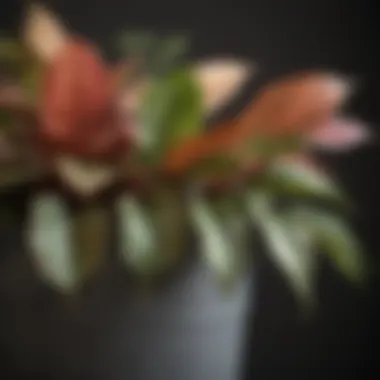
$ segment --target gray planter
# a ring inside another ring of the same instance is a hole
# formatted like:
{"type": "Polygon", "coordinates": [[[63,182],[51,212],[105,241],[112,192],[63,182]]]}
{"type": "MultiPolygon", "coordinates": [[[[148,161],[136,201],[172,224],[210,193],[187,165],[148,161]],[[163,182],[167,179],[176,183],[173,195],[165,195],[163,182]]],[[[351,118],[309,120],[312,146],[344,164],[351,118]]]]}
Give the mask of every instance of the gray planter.
{"type": "Polygon", "coordinates": [[[26,255],[21,252],[20,240],[21,218],[2,223],[0,235],[1,252],[3,261],[0,274],[2,322],[0,326],[0,341],[10,360],[9,364],[25,374],[25,378],[35,375],[51,375],[51,379],[137,380],[240,380],[243,373],[248,322],[253,323],[249,314],[254,298],[251,273],[246,276],[231,294],[222,294],[212,276],[204,266],[194,261],[162,288],[150,295],[141,295],[131,286],[126,274],[119,265],[112,264],[100,279],[85,291],[81,299],[64,302],[40,283],[33,273],[26,255]]]}

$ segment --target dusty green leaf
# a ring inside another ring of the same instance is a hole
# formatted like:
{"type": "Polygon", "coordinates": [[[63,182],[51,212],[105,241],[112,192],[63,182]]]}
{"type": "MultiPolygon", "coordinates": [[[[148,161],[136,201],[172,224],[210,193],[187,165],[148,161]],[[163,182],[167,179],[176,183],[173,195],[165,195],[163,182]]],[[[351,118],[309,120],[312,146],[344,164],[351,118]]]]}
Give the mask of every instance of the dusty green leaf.
{"type": "Polygon", "coordinates": [[[274,263],[284,275],[302,307],[310,308],[313,304],[313,279],[314,281],[313,270],[315,265],[313,248],[314,236],[313,230],[306,225],[300,223],[289,215],[283,215],[276,213],[273,207],[273,199],[267,194],[260,192],[253,192],[248,195],[247,205],[249,214],[255,226],[262,235],[268,248],[268,253],[271,257],[274,263]]]}
{"type": "Polygon", "coordinates": [[[229,202],[211,202],[200,198],[196,198],[191,201],[190,210],[193,227],[199,239],[201,252],[204,258],[212,271],[216,274],[218,279],[223,285],[228,286],[234,284],[241,274],[245,267],[247,255],[247,246],[248,242],[247,225],[243,212],[233,204],[229,202]]]}
{"type": "Polygon", "coordinates": [[[367,279],[368,271],[368,264],[362,247],[355,234],[344,221],[341,217],[330,213],[319,210],[308,210],[303,209],[298,211],[302,218],[303,223],[311,226],[315,232],[317,239],[317,243],[327,255],[337,270],[348,280],[358,284],[362,283],[367,279]]]}
{"type": "Polygon", "coordinates": [[[176,263],[183,252],[186,226],[185,225],[185,215],[181,199],[170,192],[160,192],[155,193],[149,204],[141,202],[132,195],[128,194],[119,197],[117,204],[117,210],[120,228],[121,250],[122,257],[128,266],[143,275],[152,275],[159,274],[176,263]]]}
{"type": "Polygon", "coordinates": [[[128,266],[140,273],[146,273],[151,274],[159,264],[160,258],[157,246],[157,238],[153,220],[149,216],[145,208],[131,195],[124,195],[118,199],[117,208],[119,224],[120,225],[121,251],[122,257],[128,266]]]}
{"type": "Polygon", "coordinates": [[[63,293],[71,293],[76,290],[78,283],[78,276],[73,244],[71,219],[65,203],[59,196],[52,194],[36,195],[31,201],[29,212],[29,217],[27,229],[28,241],[30,245],[33,264],[34,264],[38,273],[42,279],[55,289],[63,293]]]}
{"type": "Polygon", "coordinates": [[[107,250],[107,237],[109,222],[106,210],[95,205],[87,205],[82,207],[73,218],[63,198],[54,194],[35,195],[30,204],[28,226],[28,241],[30,245],[32,258],[37,271],[43,280],[56,290],[70,295],[80,288],[83,284],[97,273],[103,263],[107,250]]]}
{"type": "Polygon", "coordinates": [[[271,167],[266,174],[264,181],[264,186],[273,191],[279,195],[289,195],[299,197],[305,197],[326,200],[344,204],[348,204],[348,202],[341,190],[333,180],[323,172],[317,170],[297,162],[276,162],[271,167]]]}

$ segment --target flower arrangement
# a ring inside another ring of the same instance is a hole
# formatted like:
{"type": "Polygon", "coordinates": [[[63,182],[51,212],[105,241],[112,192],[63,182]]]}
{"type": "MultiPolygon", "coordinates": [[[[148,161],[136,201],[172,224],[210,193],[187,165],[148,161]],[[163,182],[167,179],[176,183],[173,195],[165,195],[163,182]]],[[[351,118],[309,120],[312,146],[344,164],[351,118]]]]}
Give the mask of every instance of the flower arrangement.
{"type": "Polygon", "coordinates": [[[31,256],[41,278],[56,289],[65,293],[74,291],[97,273],[105,259],[110,231],[110,208],[116,213],[121,263],[142,279],[151,279],[172,269],[180,262],[186,250],[190,231],[195,235],[200,255],[223,285],[232,285],[248,265],[250,236],[253,230],[259,232],[268,245],[268,252],[300,299],[306,301],[311,298],[316,250],[322,249],[345,276],[354,281],[365,279],[364,254],[342,215],[349,205],[347,198],[316,158],[318,151],[344,152],[370,140],[371,135],[361,122],[344,116],[342,109],[352,91],[351,83],[343,77],[323,71],[310,71],[283,78],[263,87],[237,116],[210,127],[211,117],[234,98],[253,74],[253,65],[237,59],[213,59],[191,64],[185,60],[187,45],[182,38],[158,38],[148,34],[132,35],[121,40],[123,59],[116,65],[107,64],[93,45],[84,39],[71,34],[68,29],[51,11],[35,3],[29,7],[25,18],[23,38],[19,41],[2,39],[0,49],[2,69],[0,87],[1,135],[0,185],[3,190],[28,183],[34,183],[25,235],[31,256]],[[102,200],[107,195],[111,195],[112,207],[102,200]]]}

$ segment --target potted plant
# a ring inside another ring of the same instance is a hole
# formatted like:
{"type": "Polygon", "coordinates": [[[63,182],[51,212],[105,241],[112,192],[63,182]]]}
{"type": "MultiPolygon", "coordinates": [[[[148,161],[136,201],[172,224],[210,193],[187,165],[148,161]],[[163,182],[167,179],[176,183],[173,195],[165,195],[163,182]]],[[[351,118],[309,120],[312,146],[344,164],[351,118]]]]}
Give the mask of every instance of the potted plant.
{"type": "Polygon", "coordinates": [[[109,252],[117,250],[113,274],[132,277],[133,281],[114,301],[123,318],[104,333],[110,338],[107,344],[97,346],[97,359],[87,359],[73,348],[75,359],[58,363],[69,377],[79,368],[84,374],[102,378],[236,380],[241,370],[245,320],[251,300],[250,285],[253,277],[252,243],[258,236],[267,243],[267,252],[281,271],[305,311],[313,308],[313,273],[318,248],[322,250],[348,279],[359,282],[365,279],[365,262],[358,243],[345,222],[345,212],[350,209],[350,201],[316,157],[319,150],[340,152],[357,147],[372,137],[362,122],[344,116],[342,108],[352,90],[351,83],[339,75],[318,71],[299,73],[266,85],[236,117],[209,127],[211,117],[234,97],[253,73],[253,65],[240,60],[216,59],[191,64],[185,60],[186,41],[179,38],[160,39],[149,35],[136,35],[121,39],[123,58],[118,65],[107,64],[93,45],[81,37],[72,35],[62,22],[46,8],[35,4],[28,8],[22,41],[2,40],[0,53],[4,70],[0,89],[1,137],[0,183],[3,189],[12,189],[22,184],[31,184],[24,236],[31,263],[43,283],[67,297],[80,294],[84,303],[92,284],[97,282],[109,264],[109,252]],[[141,298],[135,298],[136,287],[155,290],[141,298]]]}

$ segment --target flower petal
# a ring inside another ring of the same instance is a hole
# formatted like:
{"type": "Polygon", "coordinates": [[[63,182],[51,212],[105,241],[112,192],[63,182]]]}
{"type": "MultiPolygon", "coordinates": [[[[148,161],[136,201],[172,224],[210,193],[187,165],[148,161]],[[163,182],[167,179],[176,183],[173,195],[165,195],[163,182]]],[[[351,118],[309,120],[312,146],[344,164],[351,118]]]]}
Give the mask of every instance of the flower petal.
{"type": "Polygon", "coordinates": [[[23,28],[24,39],[27,46],[33,54],[34,53],[42,62],[51,62],[58,54],[69,39],[69,34],[65,27],[57,17],[47,8],[39,4],[32,3],[27,10],[23,28]]]}
{"type": "Polygon", "coordinates": [[[354,149],[367,142],[371,139],[372,135],[368,128],[361,122],[357,120],[336,118],[337,119],[331,119],[308,135],[307,139],[315,148],[330,151],[345,151],[354,149]]]}
{"type": "Polygon", "coordinates": [[[209,114],[219,110],[219,109],[227,104],[238,92],[252,74],[254,70],[252,66],[246,62],[233,59],[215,59],[197,63],[194,66],[194,74],[196,79],[199,83],[203,96],[204,105],[205,111],[209,114]]]}

